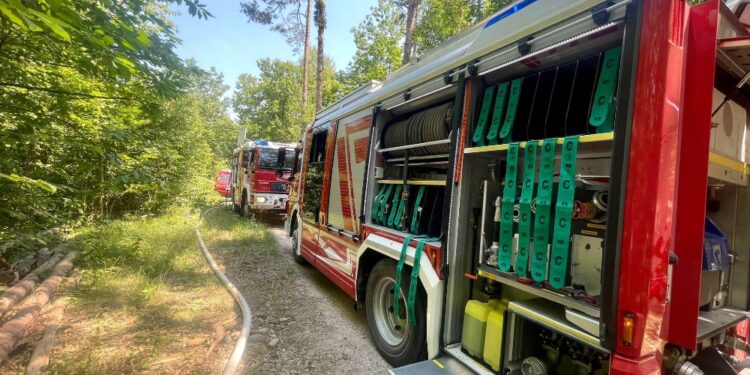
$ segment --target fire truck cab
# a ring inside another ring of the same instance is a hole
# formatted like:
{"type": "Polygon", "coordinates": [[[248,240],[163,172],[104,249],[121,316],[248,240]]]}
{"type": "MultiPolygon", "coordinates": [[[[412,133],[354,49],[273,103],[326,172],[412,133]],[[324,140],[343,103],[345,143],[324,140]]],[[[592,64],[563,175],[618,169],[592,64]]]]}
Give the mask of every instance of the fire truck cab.
{"type": "Polygon", "coordinates": [[[321,112],[305,131],[297,200],[290,202],[287,224],[295,260],[315,266],[367,310],[367,319],[374,345],[397,373],[562,374],[734,374],[747,369],[750,245],[750,214],[748,126],[750,54],[750,9],[746,1],[692,0],[520,0],[389,76],[384,83],[371,82],[321,112]]]}
{"type": "Polygon", "coordinates": [[[259,140],[257,141],[246,141],[234,151],[232,162],[232,188],[231,197],[235,211],[247,216],[253,211],[285,213],[289,188],[289,179],[293,167],[296,144],[282,143],[259,140]]]}

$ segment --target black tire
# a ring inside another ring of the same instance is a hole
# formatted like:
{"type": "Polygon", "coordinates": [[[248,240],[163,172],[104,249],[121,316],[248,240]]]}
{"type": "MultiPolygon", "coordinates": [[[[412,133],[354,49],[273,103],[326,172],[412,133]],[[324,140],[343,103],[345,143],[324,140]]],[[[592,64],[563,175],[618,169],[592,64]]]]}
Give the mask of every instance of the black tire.
{"type": "Polygon", "coordinates": [[[385,259],[378,262],[372,270],[368,279],[366,293],[366,306],[368,326],[372,339],[379,353],[392,367],[398,367],[410,364],[426,358],[426,297],[422,288],[419,286],[414,308],[417,322],[417,326],[411,326],[408,321],[406,309],[406,298],[408,294],[411,268],[407,267],[402,271],[401,300],[398,318],[392,315],[393,293],[397,263],[391,259],[385,259]]]}
{"type": "Polygon", "coordinates": [[[247,193],[243,193],[241,207],[241,213],[240,213],[242,217],[249,218],[251,215],[250,206],[249,208],[247,193]]]}
{"type": "Polygon", "coordinates": [[[241,207],[234,202],[236,202],[235,197],[235,192],[233,188],[232,191],[231,196],[231,200],[232,208],[234,213],[239,214],[241,213],[241,207]]]}
{"type": "Polygon", "coordinates": [[[298,225],[297,221],[295,220],[292,225],[293,225],[292,233],[291,238],[292,236],[292,255],[293,259],[296,263],[300,265],[304,265],[308,264],[307,260],[301,255],[301,247],[300,240],[301,230],[298,225]]]}

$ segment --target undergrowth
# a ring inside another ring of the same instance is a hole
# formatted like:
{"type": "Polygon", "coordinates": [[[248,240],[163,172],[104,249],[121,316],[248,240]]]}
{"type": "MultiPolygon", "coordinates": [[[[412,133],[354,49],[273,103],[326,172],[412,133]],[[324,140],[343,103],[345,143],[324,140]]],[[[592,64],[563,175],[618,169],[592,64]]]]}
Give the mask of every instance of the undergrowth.
{"type": "MultiPolygon", "coordinates": [[[[71,303],[66,313],[65,332],[57,345],[51,366],[51,373],[129,373],[142,372],[173,373],[214,373],[221,369],[232,347],[229,340],[218,347],[221,354],[207,352],[218,323],[229,333],[239,329],[240,319],[233,300],[215,278],[199,250],[194,230],[199,215],[186,209],[176,209],[156,217],[133,217],[87,228],[78,234],[74,247],[79,251],[77,284],[64,291],[71,303]]],[[[241,251],[254,243],[271,241],[263,224],[239,218],[224,209],[217,209],[207,216],[201,229],[210,248],[226,247],[241,251]]]]}

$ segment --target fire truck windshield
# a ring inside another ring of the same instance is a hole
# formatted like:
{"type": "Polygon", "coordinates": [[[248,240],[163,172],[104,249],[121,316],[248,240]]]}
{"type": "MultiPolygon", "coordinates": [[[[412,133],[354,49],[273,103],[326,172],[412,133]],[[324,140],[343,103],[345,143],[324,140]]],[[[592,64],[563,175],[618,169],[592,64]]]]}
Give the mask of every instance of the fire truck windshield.
{"type": "MultiPolygon", "coordinates": [[[[260,158],[259,167],[261,169],[277,169],[278,149],[264,148],[259,151],[260,158]]],[[[291,170],[293,164],[294,158],[294,154],[293,150],[287,149],[284,162],[283,169],[286,170],[291,170]]]]}

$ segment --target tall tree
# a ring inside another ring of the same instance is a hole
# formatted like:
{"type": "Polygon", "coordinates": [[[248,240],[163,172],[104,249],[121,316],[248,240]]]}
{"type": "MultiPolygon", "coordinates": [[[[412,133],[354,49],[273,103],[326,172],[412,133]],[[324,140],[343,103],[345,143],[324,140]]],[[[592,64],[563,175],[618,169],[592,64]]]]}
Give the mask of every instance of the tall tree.
{"type": "MultiPolygon", "coordinates": [[[[294,62],[275,59],[262,59],[257,64],[259,72],[257,76],[250,74],[243,74],[239,77],[232,102],[235,113],[239,116],[239,123],[248,128],[248,138],[258,138],[285,141],[296,141],[304,128],[312,120],[313,108],[306,108],[301,105],[302,67],[303,61],[294,62]]],[[[324,103],[330,103],[338,97],[339,90],[333,73],[335,69],[331,60],[326,58],[324,63],[326,66],[324,80],[324,103]]],[[[312,49],[311,55],[315,55],[316,51],[312,49]]]]}
{"type": "Polygon", "coordinates": [[[356,50],[355,55],[345,71],[341,75],[341,81],[348,92],[371,80],[384,80],[387,75],[401,66],[403,54],[402,41],[404,37],[404,19],[401,5],[391,0],[379,0],[377,6],[371,8],[371,11],[361,23],[352,29],[356,50]]]}
{"type": "Polygon", "coordinates": [[[309,101],[309,71],[310,61],[309,57],[310,47],[310,42],[309,44],[312,22],[312,18],[313,0],[306,0],[307,6],[305,21],[304,43],[303,64],[303,85],[302,92],[303,100],[302,98],[303,107],[307,108],[307,105],[309,101]]]}
{"type": "Polygon", "coordinates": [[[249,21],[264,25],[271,26],[271,30],[278,32],[285,36],[287,42],[292,48],[294,52],[298,54],[301,44],[303,51],[304,61],[303,72],[302,101],[305,108],[308,101],[309,88],[306,79],[309,73],[309,41],[312,19],[312,0],[254,0],[241,3],[241,10],[247,16],[249,21]],[[306,11],[301,8],[304,4],[306,11]]]}
{"type": "Polygon", "coordinates": [[[431,49],[453,36],[513,2],[515,0],[424,0],[423,11],[415,30],[415,40],[418,52],[423,52],[431,49]]]}
{"type": "Polygon", "coordinates": [[[327,20],[326,15],[325,0],[315,0],[315,20],[318,32],[317,51],[318,54],[316,68],[316,112],[318,112],[322,109],[323,103],[323,84],[325,66],[324,61],[324,37],[327,20]]]}
{"type": "Polygon", "coordinates": [[[405,29],[403,55],[402,64],[405,65],[409,63],[412,59],[414,54],[414,33],[417,22],[417,14],[421,0],[406,0],[407,4],[407,15],[405,29]]]}
{"type": "MultiPolygon", "coordinates": [[[[224,90],[219,75],[184,64],[174,52],[177,41],[173,24],[167,19],[170,1],[152,0],[114,1],[110,0],[36,0],[0,1],[0,108],[0,240],[66,220],[80,220],[130,212],[151,210],[170,204],[189,186],[197,186],[190,178],[213,173],[217,155],[226,151],[226,147],[211,148],[211,142],[226,144],[227,129],[231,130],[232,122],[220,97],[224,90]]],[[[210,16],[197,1],[174,0],[170,3],[189,4],[188,11],[202,18],[210,16]]]]}
{"type": "Polygon", "coordinates": [[[241,11],[247,16],[249,21],[263,25],[270,26],[271,30],[278,32],[286,38],[287,42],[297,54],[303,42],[305,28],[302,8],[303,0],[253,0],[241,3],[241,11]]]}

